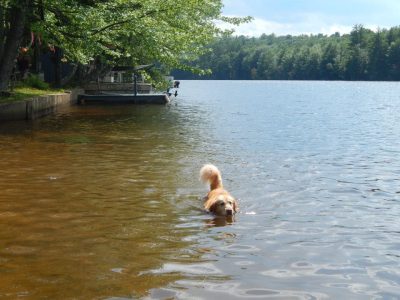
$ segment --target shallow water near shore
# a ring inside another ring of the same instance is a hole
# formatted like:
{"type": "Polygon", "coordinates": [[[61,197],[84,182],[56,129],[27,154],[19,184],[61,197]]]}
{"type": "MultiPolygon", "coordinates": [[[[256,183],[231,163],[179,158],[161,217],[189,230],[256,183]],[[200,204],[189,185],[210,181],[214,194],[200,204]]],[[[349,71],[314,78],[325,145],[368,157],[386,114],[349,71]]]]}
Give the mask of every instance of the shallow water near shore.
{"type": "Polygon", "coordinates": [[[400,292],[400,84],[385,82],[186,81],[182,81],[178,96],[169,106],[79,106],[63,109],[53,116],[30,122],[0,122],[0,299],[226,299],[399,299],[400,292]],[[238,198],[241,210],[232,222],[214,218],[201,211],[201,198],[208,190],[198,182],[198,170],[205,163],[213,163],[221,169],[225,187],[238,198]]]}

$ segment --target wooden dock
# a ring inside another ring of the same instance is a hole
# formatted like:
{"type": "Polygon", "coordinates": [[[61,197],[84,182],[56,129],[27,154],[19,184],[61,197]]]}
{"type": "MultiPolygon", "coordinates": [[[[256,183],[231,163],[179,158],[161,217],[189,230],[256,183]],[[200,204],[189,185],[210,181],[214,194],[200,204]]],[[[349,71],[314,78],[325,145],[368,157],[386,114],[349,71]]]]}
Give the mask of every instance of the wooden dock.
{"type": "Polygon", "coordinates": [[[78,104],[91,104],[89,103],[98,104],[155,104],[164,105],[170,102],[168,95],[164,94],[137,94],[139,95],[131,94],[113,94],[97,94],[96,95],[86,94],[78,95],[78,104]]]}
{"type": "MultiPolygon", "coordinates": [[[[86,94],[98,94],[104,92],[119,94],[130,94],[134,93],[134,84],[131,82],[112,82],[114,83],[106,82],[101,82],[99,83],[93,82],[84,85],[84,89],[86,94]]],[[[152,85],[148,83],[141,83],[141,82],[136,85],[137,89],[137,93],[142,94],[149,94],[153,92],[152,85]]]]}

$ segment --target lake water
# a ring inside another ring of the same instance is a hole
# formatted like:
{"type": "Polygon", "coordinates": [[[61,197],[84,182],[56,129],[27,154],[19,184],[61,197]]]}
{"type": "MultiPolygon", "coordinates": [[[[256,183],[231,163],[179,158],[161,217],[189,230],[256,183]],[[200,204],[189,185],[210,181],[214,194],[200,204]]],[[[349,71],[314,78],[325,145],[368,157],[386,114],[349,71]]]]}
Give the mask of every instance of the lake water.
{"type": "Polygon", "coordinates": [[[180,96],[167,106],[79,106],[63,109],[57,115],[30,122],[0,122],[0,299],[209,299],[400,299],[400,85],[396,83],[354,82],[214,81],[181,81],[180,96]],[[241,210],[233,223],[214,218],[201,211],[201,199],[208,190],[197,179],[202,164],[211,162],[222,170],[224,184],[239,201],[241,210]]]}

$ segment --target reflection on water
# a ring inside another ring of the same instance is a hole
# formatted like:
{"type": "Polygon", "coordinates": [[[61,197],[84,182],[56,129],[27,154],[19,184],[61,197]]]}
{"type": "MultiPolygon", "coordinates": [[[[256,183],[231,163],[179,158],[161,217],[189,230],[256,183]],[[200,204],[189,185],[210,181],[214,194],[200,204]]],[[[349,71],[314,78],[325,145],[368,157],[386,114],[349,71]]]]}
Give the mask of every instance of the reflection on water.
{"type": "Polygon", "coordinates": [[[222,227],[228,225],[233,225],[235,218],[234,216],[228,216],[224,217],[218,216],[217,217],[213,217],[205,221],[205,223],[207,226],[211,226],[222,227]]]}
{"type": "Polygon", "coordinates": [[[0,260],[1,266],[0,297],[14,298],[18,296],[60,298],[76,297],[87,298],[116,295],[145,294],[149,288],[160,286],[181,276],[139,276],[143,270],[159,267],[163,262],[171,259],[178,262],[200,258],[198,254],[185,251],[189,243],[182,240],[190,229],[176,228],[181,211],[190,210],[188,206],[196,201],[196,193],[190,194],[180,184],[184,175],[181,161],[186,151],[190,151],[191,145],[184,137],[192,131],[180,125],[179,115],[165,107],[146,107],[134,108],[118,107],[106,107],[77,108],[65,114],[31,123],[7,123],[1,128],[0,207],[0,260]]]}
{"type": "Polygon", "coordinates": [[[177,101],[169,106],[86,106],[67,109],[54,116],[31,122],[9,122],[0,124],[0,298],[109,299],[189,299],[265,299],[363,299],[370,298],[395,299],[400,297],[400,225],[398,219],[400,212],[400,130],[397,119],[400,112],[400,87],[395,83],[293,82],[213,82],[184,81],[177,101]],[[216,164],[222,171],[224,184],[239,200],[241,211],[233,220],[213,217],[202,212],[201,199],[207,189],[198,182],[198,169],[207,162],[216,164]]]}

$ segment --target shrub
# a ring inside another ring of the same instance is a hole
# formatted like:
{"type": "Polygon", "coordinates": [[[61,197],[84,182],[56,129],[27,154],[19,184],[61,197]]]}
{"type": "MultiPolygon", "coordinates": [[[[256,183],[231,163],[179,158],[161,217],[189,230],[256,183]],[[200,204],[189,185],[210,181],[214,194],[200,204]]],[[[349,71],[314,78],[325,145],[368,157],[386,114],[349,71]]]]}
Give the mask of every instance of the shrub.
{"type": "Polygon", "coordinates": [[[42,90],[50,89],[49,88],[49,84],[40,79],[37,75],[29,74],[27,78],[24,80],[24,84],[30,87],[36,88],[42,90]]]}

